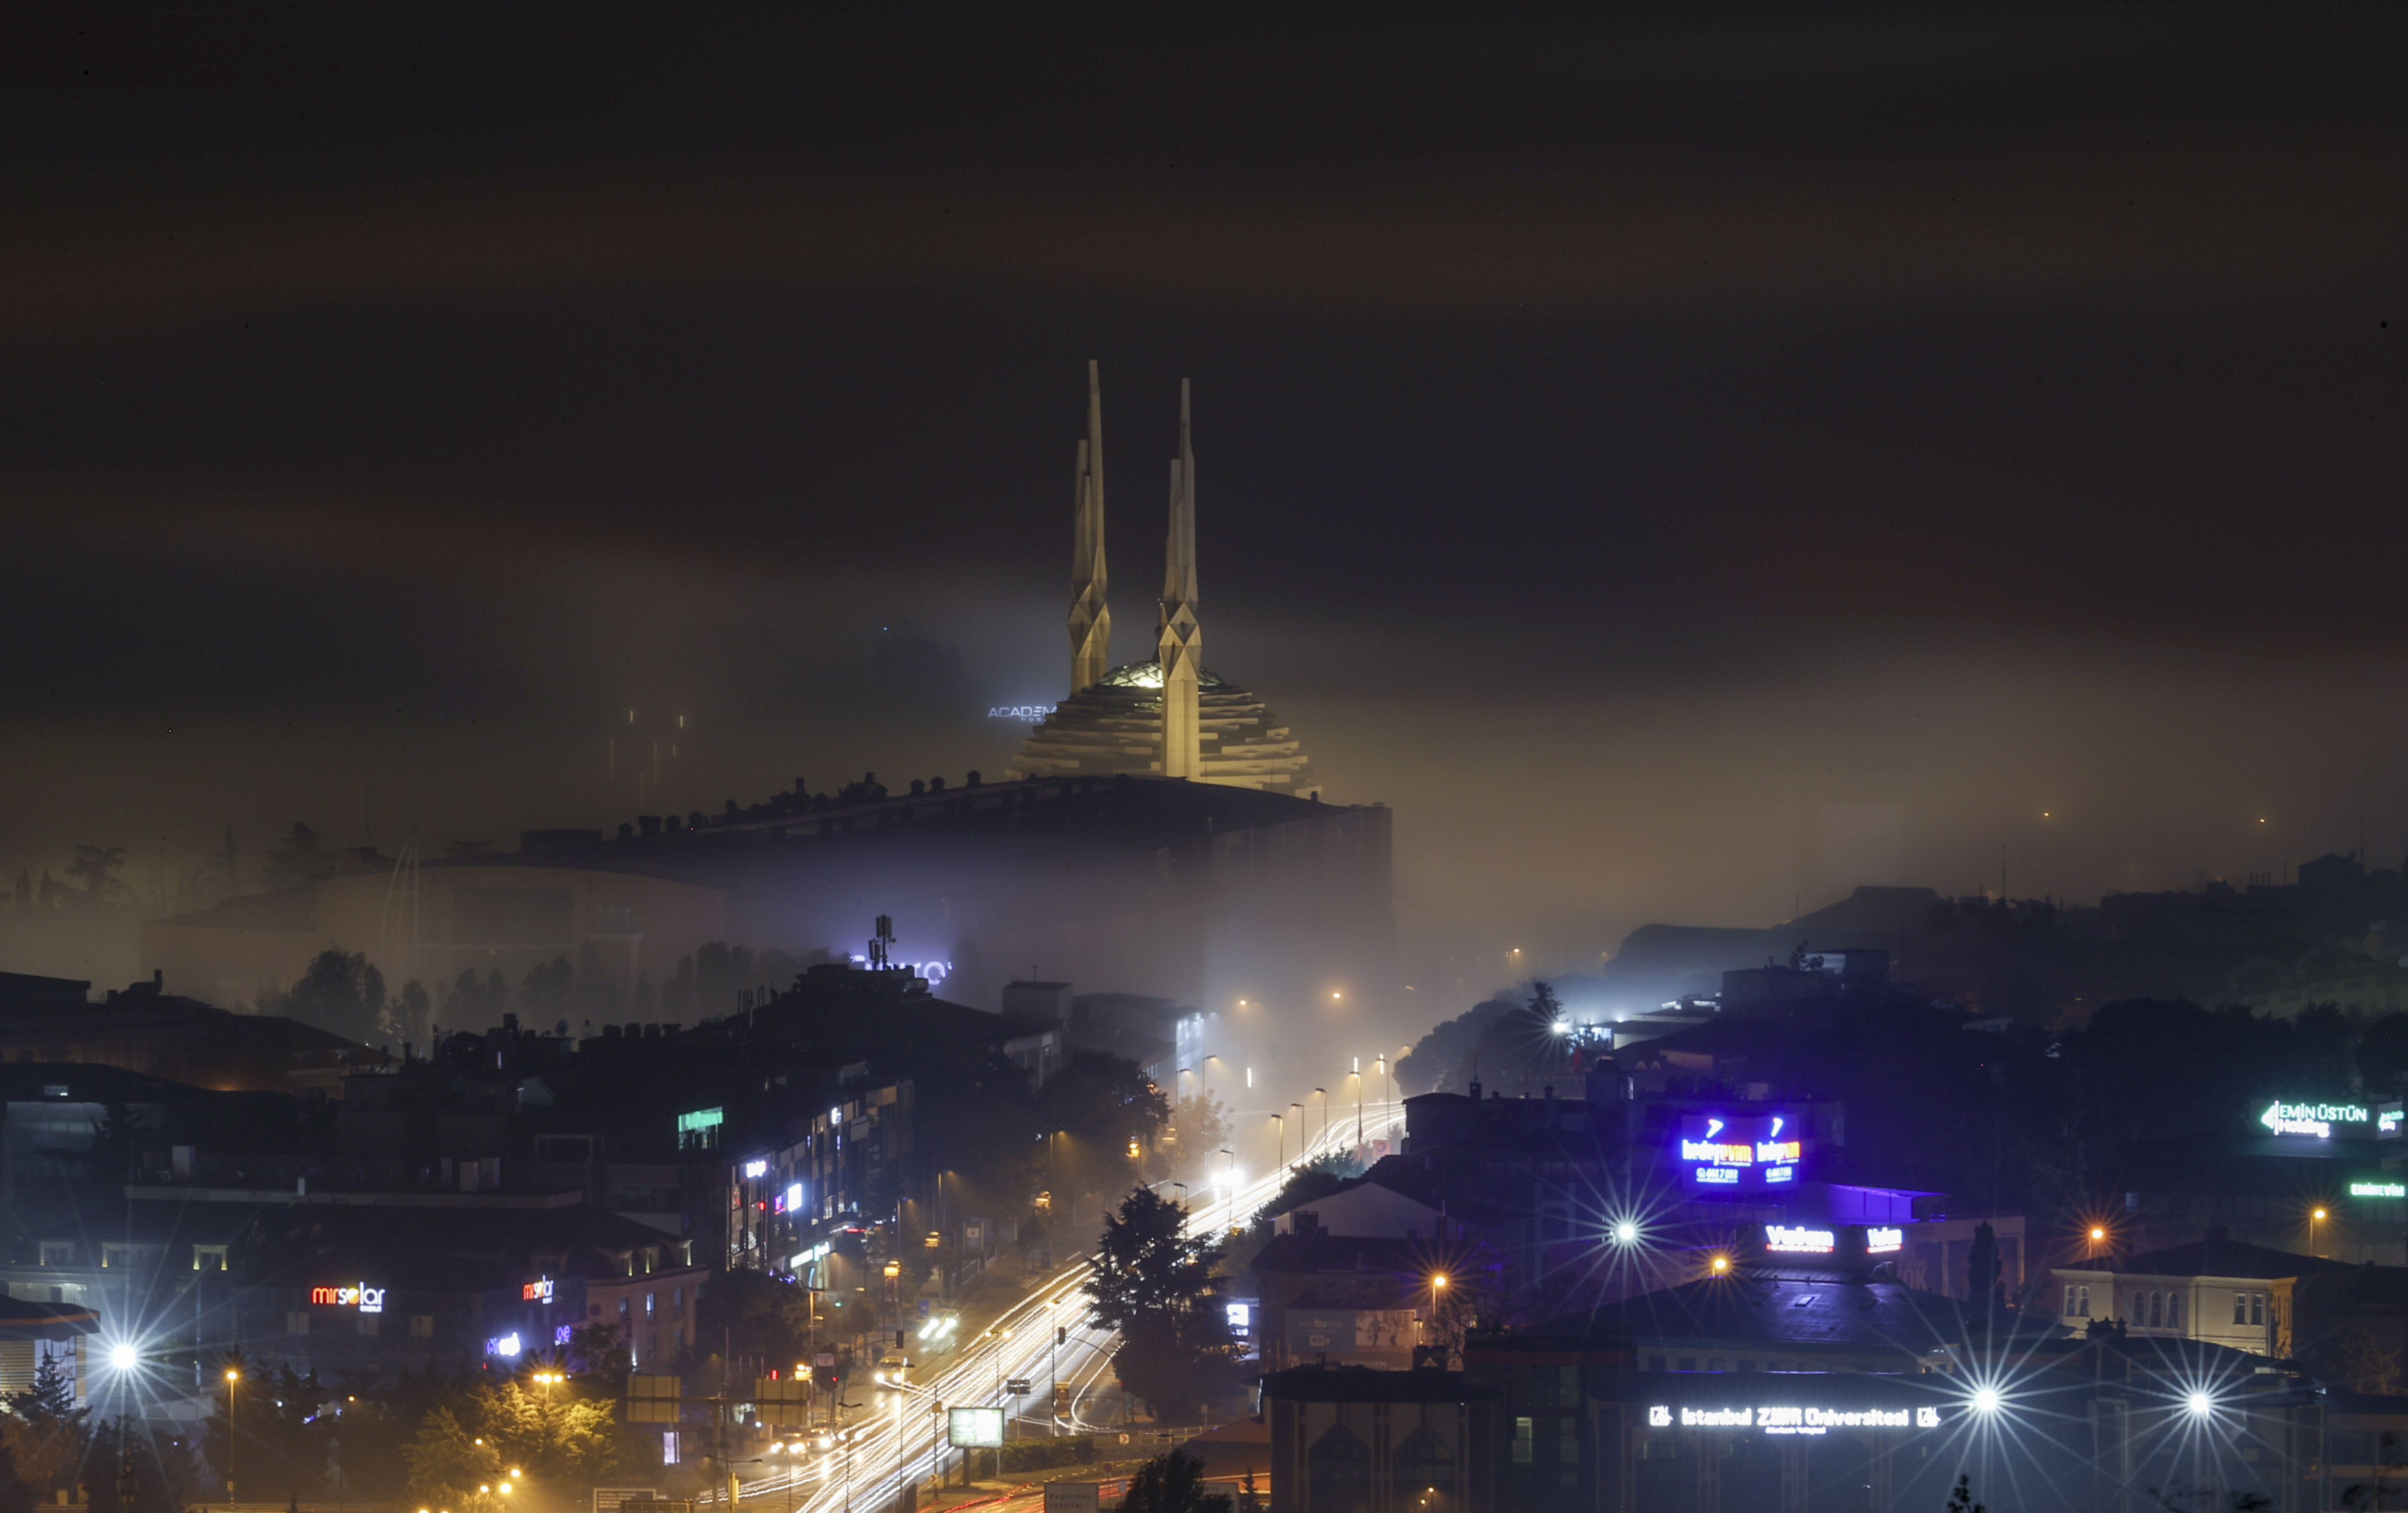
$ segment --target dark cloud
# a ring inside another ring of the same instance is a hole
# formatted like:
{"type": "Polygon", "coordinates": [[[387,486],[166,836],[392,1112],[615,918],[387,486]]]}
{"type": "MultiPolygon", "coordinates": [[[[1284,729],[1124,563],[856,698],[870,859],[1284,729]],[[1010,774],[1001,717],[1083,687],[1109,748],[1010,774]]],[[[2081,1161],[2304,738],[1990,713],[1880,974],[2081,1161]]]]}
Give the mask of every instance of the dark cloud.
{"type": "Polygon", "coordinates": [[[1641,16],[841,8],[520,17],[179,7],[59,20],[0,62],[13,209],[0,244],[0,492],[21,568],[0,612],[1,672],[30,790],[0,849],[31,859],[114,827],[161,847],[357,804],[363,788],[435,831],[610,821],[624,805],[595,774],[624,707],[691,716],[690,807],[844,772],[997,769],[1017,733],[984,709],[1058,692],[1068,487],[1085,359],[1104,359],[1115,600],[1125,655],[1143,650],[1177,378],[1197,379],[1208,661],[1270,692],[1323,754],[1337,795],[1398,803],[1406,894],[1458,955],[1521,930],[1575,960],[1651,915],[1760,921],[1856,879],[1975,886],[2000,843],[2033,849],[2029,888],[2078,894],[2287,863],[2408,817],[2379,775],[2408,750],[2381,701],[2404,660],[2390,565],[2401,554],[2402,20],[2381,9],[1734,10],[1641,16]],[[2232,839],[2232,816],[2271,805],[2290,818],[2281,846],[2232,839]],[[2026,835],[2042,801],[2085,816],[2079,834],[2026,835]]]}

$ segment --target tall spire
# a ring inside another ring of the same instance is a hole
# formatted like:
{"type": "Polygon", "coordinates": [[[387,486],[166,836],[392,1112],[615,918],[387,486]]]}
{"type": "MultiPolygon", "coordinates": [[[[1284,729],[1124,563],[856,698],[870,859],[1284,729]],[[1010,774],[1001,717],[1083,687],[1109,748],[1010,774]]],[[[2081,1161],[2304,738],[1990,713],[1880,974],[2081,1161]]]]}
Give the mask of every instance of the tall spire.
{"type": "Polygon", "coordinates": [[[1070,692],[1077,692],[1098,682],[1109,669],[1110,614],[1106,600],[1107,587],[1099,377],[1098,364],[1091,360],[1089,369],[1090,387],[1086,438],[1079,444],[1074,516],[1073,601],[1069,610],[1068,631],[1073,658],[1070,692]]]}
{"type": "Polygon", "coordinates": [[[1162,738],[1160,769],[1165,778],[1201,778],[1198,691],[1201,636],[1196,607],[1198,599],[1194,540],[1195,463],[1191,441],[1189,383],[1182,378],[1180,420],[1180,455],[1170,464],[1170,492],[1164,588],[1159,606],[1157,658],[1162,676],[1162,738]]]}

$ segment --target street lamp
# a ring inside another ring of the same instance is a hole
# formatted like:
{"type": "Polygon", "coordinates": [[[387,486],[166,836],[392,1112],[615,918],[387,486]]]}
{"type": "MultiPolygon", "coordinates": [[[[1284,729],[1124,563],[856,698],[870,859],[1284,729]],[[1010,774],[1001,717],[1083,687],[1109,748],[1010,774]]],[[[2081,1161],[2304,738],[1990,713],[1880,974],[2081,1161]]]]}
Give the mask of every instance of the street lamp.
{"type": "Polygon", "coordinates": [[[1615,1223],[1612,1232],[1612,1236],[1615,1243],[1625,1246],[1635,1244],[1639,1237],[1639,1229],[1635,1222],[1627,1219],[1615,1223]]]}
{"type": "Polygon", "coordinates": [[[1327,1091],[1324,1088],[1316,1087],[1312,1091],[1322,1098],[1324,1119],[1321,1135],[1326,1138],[1327,1123],[1327,1091]]]}
{"type": "Polygon", "coordinates": [[[237,1438],[236,1406],[240,1372],[237,1368],[228,1367],[223,1374],[227,1386],[227,1435],[226,1485],[229,1507],[234,1505],[236,1494],[235,1462],[237,1438]]]}
{"type": "Polygon", "coordinates": [[[1280,1168],[1284,1168],[1284,1117],[1276,1113],[1269,1116],[1272,1121],[1280,1127],[1277,1133],[1277,1158],[1274,1165],[1280,1168]]]}
{"type": "Polygon", "coordinates": [[[1711,1258],[1711,1271],[1717,1276],[1727,1275],[1729,1271],[1730,1263],[1728,1257],[1722,1254],[1716,1254],[1711,1258]]]}
{"type": "Polygon", "coordinates": [[[1996,1388],[1988,1386],[1977,1387],[1971,1397],[1971,1406],[1976,1412],[1986,1415],[1996,1412],[2001,1405],[2000,1395],[1996,1388]]]}
{"type": "Polygon", "coordinates": [[[2316,1225],[2328,1218],[2328,1212],[2322,1206],[2312,1209],[2310,1217],[2311,1241],[2311,1254],[2316,1254],[2316,1225]]]}
{"type": "Polygon", "coordinates": [[[1222,1060],[1216,1055],[1209,1055],[1203,1058],[1203,1065],[1204,1069],[1200,1075],[1200,1086],[1201,1095],[1208,1106],[1210,1102],[1209,1080],[1209,1068],[1211,1063],[1222,1060]]]}

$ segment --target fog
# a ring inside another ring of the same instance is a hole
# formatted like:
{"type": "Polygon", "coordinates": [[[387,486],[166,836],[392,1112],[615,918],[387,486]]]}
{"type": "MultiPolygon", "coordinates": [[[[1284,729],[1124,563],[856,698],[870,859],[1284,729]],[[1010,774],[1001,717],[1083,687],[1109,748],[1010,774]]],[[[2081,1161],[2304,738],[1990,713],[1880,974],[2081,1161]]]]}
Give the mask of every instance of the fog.
{"type": "MultiPolygon", "coordinates": [[[[2328,849],[2408,853],[2399,613],[2401,107],[2371,61],[2397,43],[2379,16],[2240,10],[2082,21],[2006,11],[1804,30],[1738,11],[1690,27],[1530,28],[1474,49],[1436,24],[1282,35],[1243,17],[1202,31],[1089,23],[1002,37],[942,10],[889,34],[751,21],[674,50],[633,100],[595,82],[645,64],[590,36],[520,96],[480,63],[439,71],[432,126],[386,37],[312,36],[347,61],[320,79],[268,77],[233,22],[179,60],[169,36],[59,36],[13,66],[35,142],[0,248],[0,479],[17,578],[0,610],[9,776],[0,866],[59,870],[79,842],[128,848],[128,881],[165,892],[228,827],[252,850],[299,818],[338,844],[494,840],[847,779],[1000,772],[1024,727],[986,712],[1063,692],[1069,486],[1087,359],[1103,362],[1116,656],[1148,655],[1178,378],[1195,378],[1206,663],[1265,694],[1308,743],[1330,800],[1394,806],[1406,980],[1451,1013],[1517,973],[1583,971],[1646,921],[1766,925],[1875,882],[2067,898],[2283,871],[2328,849]],[[754,51],[811,61],[783,107],[702,107],[715,50],[754,51]],[[818,44],[863,39],[926,66],[868,122],[818,44]],[[657,792],[610,776],[619,739],[676,744],[657,792]],[[1109,63],[1088,100],[1061,98],[1054,48],[1109,63]]],[[[121,947],[10,939],[11,969],[130,974],[121,947]]]]}

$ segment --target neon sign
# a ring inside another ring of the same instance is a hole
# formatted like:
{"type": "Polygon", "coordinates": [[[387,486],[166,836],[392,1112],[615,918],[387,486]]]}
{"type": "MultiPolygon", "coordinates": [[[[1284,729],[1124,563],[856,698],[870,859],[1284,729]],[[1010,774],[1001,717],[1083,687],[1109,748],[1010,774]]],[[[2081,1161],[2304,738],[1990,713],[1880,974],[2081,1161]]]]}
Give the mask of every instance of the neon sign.
{"type": "Polygon", "coordinates": [[[2278,1100],[2269,1106],[2258,1120],[2277,1135],[2309,1136],[2319,1139],[2329,1139],[2335,1123],[2366,1123],[2370,1121],[2369,1110],[2362,1106],[2316,1103],[2285,1103],[2278,1100]]]}
{"type": "Polygon", "coordinates": [[[554,1280],[547,1277],[524,1283],[523,1287],[523,1301],[537,1302],[548,1305],[553,1301],[555,1289],[554,1280]]]}
{"type": "Polygon", "coordinates": [[[766,1175],[768,1166],[765,1159],[747,1162],[742,1168],[742,1176],[747,1179],[759,1178],[766,1175]]]}
{"type": "Polygon", "coordinates": [[[355,1307],[362,1313],[381,1313],[387,1289],[358,1284],[346,1286],[315,1286],[310,1289],[309,1302],[313,1305],[355,1307]]]}
{"type": "Polygon", "coordinates": [[[2354,1181],[2350,1184],[2349,1193],[2352,1197],[2370,1198],[2400,1198],[2408,1197],[2408,1184],[2394,1182],[2354,1181]]]}
{"type": "Polygon", "coordinates": [[[1731,1118],[1715,1115],[1684,1115],[1674,1149],[1685,1168],[1685,1179],[1693,1186],[1727,1189],[1794,1185],[1805,1152],[1803,1139],[1788,1130],[1785,1114],[1731,1118]]]}
{"type": "Polygon", "coordinates": [[[1837,1248],[1836,1235],[1832,1231],[1771,1224],[1766,1227],[1766,1249],[1770,1251],[1823,1254],[1833,1253],[1837,1248]]]}
{"type": "Polygon", "coordinates": [[[1868,1230],[1866,1248],[1869,1253],[1879,1254],[1895,1252],[1902,1249],[1904,1239],[1902,1227],[1875,1227],[1868,1230]]]}
{"type": "Polygon", "coordinates": [[[2392,1139],[2401,1137],[2403,1131],[2403,1108],[2401,1104],[2396,1102],[2380,1106],[2376,1109],[2378,1138],[2392,1139]]]}
{"type": "Polygon", "coordinates": [[[1041,721],[1054,712],[1056,707],[1053,705],[1011,705],[992,707],[988,712],[989,719],[1003,719],[1030,721],[1041,721]]]}
{"type": "Polygon", "coordinates": [[[523,1348],[521,1336],[514,1332],[496,1337],[489,1338],[486,1343],[486,1353],[507,1357],[517,1357],[523,1348]]]}
{"type": "Polygon", "coordinates": [[[1839,1409],[1786,1405],[1730,1408],[1650,1406],[1647,1419],[1651,1427],[1665,1428],[1674,1426],[1699,1429],[1756,1430],[1768,1434],[1822,1435],[1835,1429],[1906,1430],[1942,1428],[1943,1419],[1938,1407],[1839,1409]]]}

